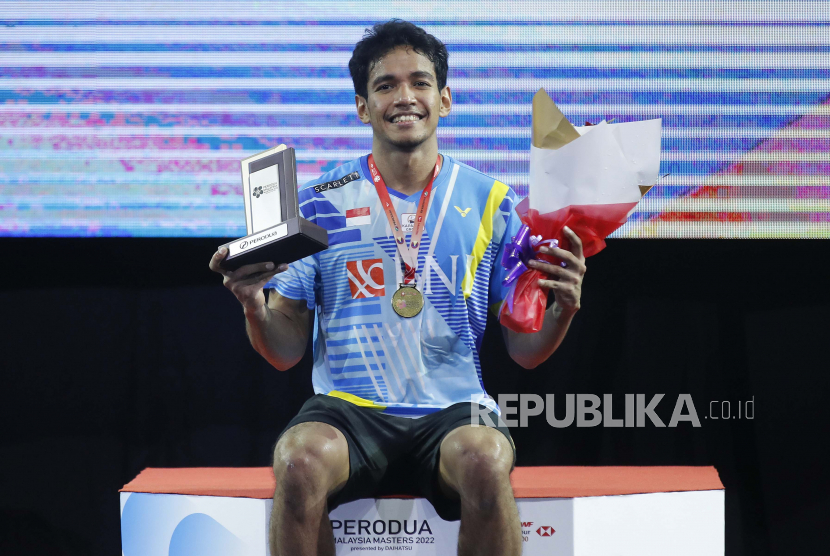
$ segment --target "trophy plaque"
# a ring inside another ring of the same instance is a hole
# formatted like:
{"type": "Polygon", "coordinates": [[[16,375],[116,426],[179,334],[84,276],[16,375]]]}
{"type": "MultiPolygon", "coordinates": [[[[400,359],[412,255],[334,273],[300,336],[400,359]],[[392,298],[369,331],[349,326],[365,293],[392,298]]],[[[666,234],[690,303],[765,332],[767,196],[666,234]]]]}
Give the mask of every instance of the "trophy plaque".
{"type": "Polygon", "coordinates": [[[244,206],[248,235],[220,246],[228,249],[228,254],[221,264],[223,269],[234,270],[245,265],[272,261],[276,265],[283,263],[290,263],[328,248],[328,238],[326,230],[300,216],[297,193],[297,182],[294,149],[282,145],[241,160],[244,206]]]}

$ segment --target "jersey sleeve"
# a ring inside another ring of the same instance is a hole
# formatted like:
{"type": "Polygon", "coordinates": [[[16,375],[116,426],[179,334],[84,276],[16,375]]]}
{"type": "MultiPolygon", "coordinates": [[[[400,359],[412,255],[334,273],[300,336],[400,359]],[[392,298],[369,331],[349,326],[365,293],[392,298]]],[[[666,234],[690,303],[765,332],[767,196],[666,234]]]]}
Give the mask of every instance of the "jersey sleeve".
{"type": "Polygon", "coordinates": [[[297,300],[305,300],[308,308],[313,311],[317,304],[318,293],[320,289],[320,280],[319,263],[315,254],[290,264],[288,270],[274,276],[263,288],[268,289],[274,289],[286,298],[297,300]]]}
{"type": "Polygon", "coordinates": [[[492,241],[496,244],[497,250],[490,278],[488,304],[491,311],[497,315],[502,303],[507,295],[509,288],[502,285],[502,281],[507,276],[507,271],[501,264],[503,254],[506,247],[518,231],[522,224],[520,217],[515,210],[515,206],[518,202],[516,194],[511,188],[506,194],[494,216],[492,241]]]}
{"type": "MultiPolygon", "coordinates": [[[[321,290],[321,281],[319,260],[316,255],[312,255],[290,264],[289,269],[274,276],[263,288],[268,289],[274,289],[286,298],[297,300],[305,300],[308,308],[313,311],[318,303],[318,295],[321,290]]],[[[298,197],[301,214],[303,218],[316,223],[316,205],[314,201],[314,189],[309,185],[317,182],[312,181],[303,185],[298,192],[298,197]]]]}

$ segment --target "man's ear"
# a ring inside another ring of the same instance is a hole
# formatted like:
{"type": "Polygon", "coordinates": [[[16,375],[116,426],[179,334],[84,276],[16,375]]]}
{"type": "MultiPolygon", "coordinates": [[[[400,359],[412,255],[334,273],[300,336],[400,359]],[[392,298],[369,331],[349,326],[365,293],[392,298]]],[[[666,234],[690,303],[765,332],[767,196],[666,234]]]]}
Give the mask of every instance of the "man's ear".
{"type": "Polygon", "coordinates": [[[368,111],[367,102],[362,96],[356,94],[355,99],[357,114],[362,123],[369,124],[371,120],[370,119],[368,111]]]}
{"type": "Polygon", "coordinates": [[[448,116],[451,110],[452,102],[452,96],[451,91],[449,86],[445,86],[441,93],[441,105],[439,111],[439,116],[444,117],[448,116]]]}

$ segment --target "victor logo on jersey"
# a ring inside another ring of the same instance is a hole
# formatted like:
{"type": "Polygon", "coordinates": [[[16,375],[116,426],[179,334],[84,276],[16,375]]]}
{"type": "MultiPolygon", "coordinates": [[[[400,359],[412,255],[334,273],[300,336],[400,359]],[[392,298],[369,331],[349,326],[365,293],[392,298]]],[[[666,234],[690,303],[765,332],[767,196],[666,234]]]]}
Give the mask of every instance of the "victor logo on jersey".
{"type": "Polygon", "coordinates": [[[375,259],[352,261],[347,261],[347,274],[351,293],[353,299],[357,299],[375,297],[381,297],[385,296],[384,278],[382,258],[375,259]]]}

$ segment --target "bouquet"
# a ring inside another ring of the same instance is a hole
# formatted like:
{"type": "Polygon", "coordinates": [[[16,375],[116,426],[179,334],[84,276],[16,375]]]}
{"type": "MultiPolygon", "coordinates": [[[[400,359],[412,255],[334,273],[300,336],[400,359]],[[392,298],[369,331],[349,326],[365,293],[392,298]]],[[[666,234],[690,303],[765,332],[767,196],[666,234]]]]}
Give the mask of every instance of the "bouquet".
{"type": "Polygon", "coordinates": [[[613,124],[604,121],[594,126],[574,127],[564,116],[544,90],[540,89],[533,98],[532,119],[532,138],[528,196],[515,207],[523,223],[522,228],[505,250],[502,263],[509,272],[502,284],[511,288],[500,311],[500,323],[515,331],[529,333],[541,330],[548,295],[537,283],[544,275],[540,271],[527,268],[526,263],[533,258],[554,262],[551,257],[535,252],[540,245],[547,244],[569,249],[567,239],[561,235],[566,225],[580,237],[586,258],[605,248],[605,238],[625,223],[639,201],[658,180],[660,157],[661,119],[613,124]]]}

